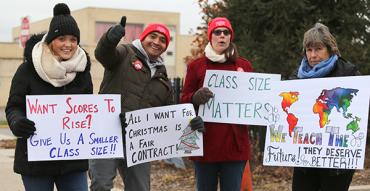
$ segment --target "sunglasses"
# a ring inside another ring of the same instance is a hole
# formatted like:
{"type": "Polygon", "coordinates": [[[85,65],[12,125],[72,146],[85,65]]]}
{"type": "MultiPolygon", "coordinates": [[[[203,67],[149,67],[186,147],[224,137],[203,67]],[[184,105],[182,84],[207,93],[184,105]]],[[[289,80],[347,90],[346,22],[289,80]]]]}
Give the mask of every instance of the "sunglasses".
{"type": "Polygon", "coordinates": [[[213,30],[215,31],[211,32],[217,36],[220,36],[222,32],[225,36],[231,35],[229,34],[231,33],[230,30],[213,30]]]}

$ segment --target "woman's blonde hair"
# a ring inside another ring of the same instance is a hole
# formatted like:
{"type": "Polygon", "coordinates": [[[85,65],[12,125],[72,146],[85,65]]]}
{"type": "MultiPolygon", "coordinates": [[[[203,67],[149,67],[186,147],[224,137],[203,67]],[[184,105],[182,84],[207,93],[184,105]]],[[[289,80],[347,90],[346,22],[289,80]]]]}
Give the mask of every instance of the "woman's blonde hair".
{"type": "Polygon", "coordinates": [[[335,54],[339,56],[340,56],[340,51],[339,51],[335,37],[331,34],[328,27],[321,23],[316,23],[312,28],[305,32],[303,42],[303,52],[305,56],[305,52],[306,48],[315,46],[322,45],[326,46],[330,54],[331,55],[335,54]]]}

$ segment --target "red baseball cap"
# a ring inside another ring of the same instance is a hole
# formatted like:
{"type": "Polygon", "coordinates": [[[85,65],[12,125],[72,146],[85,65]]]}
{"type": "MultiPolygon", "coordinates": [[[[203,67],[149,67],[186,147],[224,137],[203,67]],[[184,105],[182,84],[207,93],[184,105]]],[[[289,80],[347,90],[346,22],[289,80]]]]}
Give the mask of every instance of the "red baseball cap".
{"type": "Polygon", "coordinates": [[[164,24],[156,23],[151,23],[153,24],[149,24],[144,30],[140,36],[140,41],[143,41],[146,37],[149,34],[153,32],[158,32],[162,34],[166,37],[166,50],[170,41],[170,34],[169,30],[164,24]]]}
{"type": "Polygon", "coordinates": [[[233,34],[234,32],[230,23],[228,19],[224,17],[219,17],[215,18],[209,22],[208,27],[207,36],[208,34],[208,40],[211,41],[211,37],[213,30],[214,30],[219,27],[225,27],[229,29],[231,33],[231,37],[230,39],[232,42],[233,38],[233,34]]]}

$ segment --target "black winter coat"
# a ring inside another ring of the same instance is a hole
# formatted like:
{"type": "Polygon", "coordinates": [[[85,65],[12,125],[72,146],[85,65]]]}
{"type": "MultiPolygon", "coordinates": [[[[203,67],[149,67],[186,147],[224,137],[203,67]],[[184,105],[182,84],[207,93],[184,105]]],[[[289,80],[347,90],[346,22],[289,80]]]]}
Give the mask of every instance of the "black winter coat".
{"type": "MultiPolygon", "coordinates": [[[[74,94],[93,94],[93,86],[90,73],[91,62],[86,52],[88,62],[84,72],[78,72],[74,80],[65,86],[59,87],[55,87],[41,79],[35,69],[32,60],[32,52],[33,48],[37,42],[41,41],[43,34],[33,36],[27,41],[24,53],[24,63],[20,65],[15,74],[12,81],[10,92],[6,108],[6,115],[8,124],[12,124],[15,121],[26,116],[26,95],[51,95],[74,94]]],[[[27,144],[27,139],[22,138],[18,138],[16,145],[14,165],[14,172],[24,175],[39,176],[48,176],[61,175],[76,171],[86,171],[88,168],[88,160],[44,161],[34,161],[30,162],[28,161],[27,144]]]]}

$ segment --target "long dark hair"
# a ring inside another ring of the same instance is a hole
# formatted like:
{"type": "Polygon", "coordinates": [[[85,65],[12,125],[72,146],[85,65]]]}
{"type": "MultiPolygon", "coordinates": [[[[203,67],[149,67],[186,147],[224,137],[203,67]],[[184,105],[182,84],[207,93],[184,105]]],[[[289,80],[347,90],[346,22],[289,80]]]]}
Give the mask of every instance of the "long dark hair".
{"type": "Polygon", "coordinates": [[[224,51],[225,55],[226,61],[231,62],[236,62],[236,61],[239,56],[236,45],[232,42],[230,42],[230,44],[228,48],[224,51]]]}

